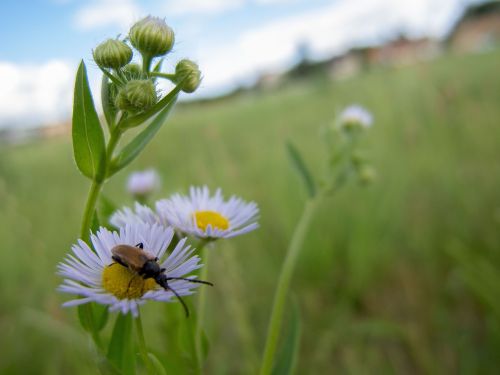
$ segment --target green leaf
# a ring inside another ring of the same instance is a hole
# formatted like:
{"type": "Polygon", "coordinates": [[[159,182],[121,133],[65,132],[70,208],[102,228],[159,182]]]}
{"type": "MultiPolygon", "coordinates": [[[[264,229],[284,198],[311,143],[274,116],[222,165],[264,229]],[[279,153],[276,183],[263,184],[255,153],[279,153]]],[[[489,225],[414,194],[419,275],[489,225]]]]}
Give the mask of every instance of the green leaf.
{"type": "Polygon", "coordinates": [[[286,145],[288,154],[290,158],[292,164],[299,175],[302,179],[305,185],[309,195],[311,198],[315,196],[316,192],[315,184],[309,171],[300,153],[296,147],[288,141],[286,145]]]}
{"type": "Polygon", "coordinates": [[[77,310],[78,312],[78,317],[81,325],[84,330],[88,332],[92,332],[93,330],[93,318],[91,305],[88,303],[80,305],[79,305],[77,310]]]}
{"type": "Polygon", "coordinates": [[[301,332],[301,324],[298,304],[294,302],[293,306],[291,319],[289,324],[288,333],[283,343],[283,347],[277,357],[272,373],[272,375],[289,375],[293,374],[297,363],[301,332]]]}
{"type": "Polygon", "coordinates": [[[82,60],[78,69],[75,83],[72,128],[72,134],[74,157],[78,168],[83,174],[91,179],[104,177],[98,175],[101,169],[100,166],[103,162],[105,157],[105,144],[103,131],[97,114],[94,105],[91,92],[89,86],[85,65],[82,60]]]}
{"type": "Polygon", "coordinates": [[[135,374],[135,357],[132,338],[132,324],[133,322],[131,314],[123,314],[119,313],[116,320],[111,339],[109,344],[107,357],[111,363],[125,375],[131,375],[135,374]]]}
{"type": "Polygon", "coordinates": [[[106,325],[109,317],[109,311],[108,306],[95,303],[94,305],[93,303],[93,308],[95,320],[95,327],[97,331],[101,331],[106,325]]]}
{"type": "Polygon", "coordinates": [[[101,84],[101,98],[102,106],[105,118],[107,123],[110,130],[115,126],[116,111],[115,107],[111,101],[112,95],[112,87],[110,83],[109,78],[103,73],[101,84]]]}
{"type": "Polygon", "coordinates": [[[128,118],[123,121],[120,125],[122,129],[134,127],[139,125],[145,122],[157,113],[163,109],[168,106],[177,99],[177,94],[181,91],[184,80],[183,80],[168,94],[157,103],[149,109],[142,113],[128,118]]]}
{"type": "Polygon", "coordinates": [[[88,303],[78,306],[78,315],[81,325],[85,331],[90,332],[97,332],[103,329],[107,323],[108,317],[108,310],[107,306],[102,305],[91,302],[93,303],[88,303]]]}
{"type": "Polygon", "coordinates": [[[134,138],[129,144],[125,146],[113,160],[110,167],[109,176],[112,175],[123,168],[135,159],[155,135],[165,122],[176,101],[174,97],[168,104],[147,127],[134,138]]]}
{"type": "Polygon", "coordinates": [[[155,65],[153,69],[153,72],[157,73],[161,71],[162,63],[164,62],[164,58],[160,58],[162,59],[159,59],[157,63],[155,65]]]}
{"type": "Polygon", "coordinates": [[[152,353],[150,352],[148,352],[148,356],[154,369],[156,374],[159,375],[167,375],[167,373],[164,367],[157,357],[152,353]]]}

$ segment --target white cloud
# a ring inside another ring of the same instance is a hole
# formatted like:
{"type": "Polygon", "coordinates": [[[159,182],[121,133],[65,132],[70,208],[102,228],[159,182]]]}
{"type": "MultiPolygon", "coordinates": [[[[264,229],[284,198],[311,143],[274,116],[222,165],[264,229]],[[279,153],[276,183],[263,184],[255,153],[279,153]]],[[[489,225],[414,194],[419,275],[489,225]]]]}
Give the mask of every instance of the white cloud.
{"type": "Polygon", "coordinates": [[[74,64],[59,60],[53,60],[40,65],[18,65],[7,62],[0,62],[0,119],[0,126],[27,126],[58,122],[67,119],[70,114],[75,70],[74,64]]]}
{"type": "Polygon", "coordinates": [[[75,25],[82,30],[88,30],[110,26],[117,26],[125,31],[136,21],[140,18],[142,12],[133,0],[93,0],[87,5],[79,9],[75,15],[75,25]]]}
{"type": "Polygon", "coordinates": [[[167,14],[176,15],[207,14],[217,14],[241,7],[245,4],[245,0],[181,0],[183,1],[176,0],[172,0],[167,2],[164,9],[167,14]]]}

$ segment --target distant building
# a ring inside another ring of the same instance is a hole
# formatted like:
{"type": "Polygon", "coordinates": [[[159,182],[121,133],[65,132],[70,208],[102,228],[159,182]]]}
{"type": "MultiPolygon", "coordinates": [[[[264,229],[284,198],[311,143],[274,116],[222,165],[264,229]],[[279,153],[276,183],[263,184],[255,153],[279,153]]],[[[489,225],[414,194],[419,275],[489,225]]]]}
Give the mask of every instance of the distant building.
{"type": "Polygon", "coordinates": [[[258,89],[267,90],[271,90],[276,88],[280,86],[283,82],[283,78],[284,78],[283,74],[279,73],[265,73],[260,76],[255,86],[258,89]]]}
{"type": "Polygon", "coordinates": [[[413,64],[417,62],[430,60],[438,56],[441,52],[441,46],[439,41],[430,38],[410,39],[403,36],[396,39],[376,48],[372,48],[369,52],[368,59],[370,65],[399,66],[413,64]]]}
{"type": "Polygon", "coordinates": [[[396,39],[379,46],[351,49],[342,55],[334,57],[329,61],[328,68],[329,76],[333,79],[341,79],[348,78],[357,74],[368,67],[375,66],[397,66],[413,64],[420,61],[426,61],[435,58],[440,54],[442,49],[439,41],[429,38],[413,39],[409,39],[405,37],[400,37],[396,39]]]}
{"type": "Polygon", "coordinates": [[[371,48],[358,48],[356,49],[352,49],[342,55],[332,58],[329,63],[328,74],[333,79],[345,79],[355,75],[367,67],[368,61],[368,56],[371,48]]]}
{"type": "Polygon", "coordinates": [[[469,7],[455,25],[447,37],[446,43],[451,50],[459,52],[477,52],[493,48],[500,44],[500,1],[492,1],[469,7]]]}

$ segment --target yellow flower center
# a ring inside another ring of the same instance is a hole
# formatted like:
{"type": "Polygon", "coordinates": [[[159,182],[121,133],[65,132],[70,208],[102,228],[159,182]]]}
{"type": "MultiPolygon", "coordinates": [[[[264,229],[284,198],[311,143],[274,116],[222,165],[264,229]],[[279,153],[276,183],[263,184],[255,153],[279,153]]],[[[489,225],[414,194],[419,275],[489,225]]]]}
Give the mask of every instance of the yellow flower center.
{"type": "Polygon", "coordinates": [[[140,275],[117,263],[113,263],[104,269],[102,275],[102,282],[104,289],[120,299],[134,299],[142,297],[146,292],[155,289],[157,286],[156,282],[152,279],[143,279],[140,275]]]}
{"type": "Polygon", "coordinates": [[[197,227],[202,230],[205,231],[209,224],[214,229],[224,230],[228,229],[229,225],[229,220],[217,212],[213,211],[197,211],[193,213],[193,214],[197,227]]]}

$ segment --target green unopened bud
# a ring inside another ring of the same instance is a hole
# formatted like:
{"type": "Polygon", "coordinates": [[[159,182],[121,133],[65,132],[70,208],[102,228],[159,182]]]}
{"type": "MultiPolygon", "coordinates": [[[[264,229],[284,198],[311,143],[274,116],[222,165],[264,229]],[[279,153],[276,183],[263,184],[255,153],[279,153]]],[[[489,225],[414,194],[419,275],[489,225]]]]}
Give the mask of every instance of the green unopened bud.
{"type": "Polygon", "coordinates": [[[144,78],[143,73],[141,67],[137,64],[133,63],[125,66],[124,66],[122,70],[123,74],[127,80],[127,81],[140,79],[144,78]]]}
{"type": "Polygon", "coordinates": [[[105,68],[119,69],[127,64],[131,61],[133,53],[131,48],[123,42],[115,39],[109,39],[97,46],[93,53],[94,59],[98,66],[105,68]]]}
{"type": "Polygon", "coordinates": [[[175,73],[175,81],[178,83],[183,82],[182,87],[182,91],[188,93],[192,93],[197,89],[201,82],[201,73],[197,64],[187,59],[183,59],[177,63],[175,73]]]}
{"type": "Polygon", "coordinates": [[[358,171],[359,181],[362,185],[368,185],[375,181],[377,175],[376,171],[374,167],[367,165],[363,165],[365,166],[360,167],[358,171]]]}
{"type": "Polygon", "coordinates": [[[164,20],[156,17],[148,16],[133,25],[130,30],[129,35],[131,44],[140,52],[145,56],[151,57],[161,56],[166,54],[172,49],[174,42],[174,31],[166,24],[164,20]]]}
{"type": "Polygon", "coordinates": [[[146,79],[147,80],[131,80],[122,88],[121,88],[116,97],[115,102],[116,107],[123,111],[134,112],[138,112],[146,110],[152,106],[157,102],[157,95],[154,83],[150,80],[146,79]]]}

